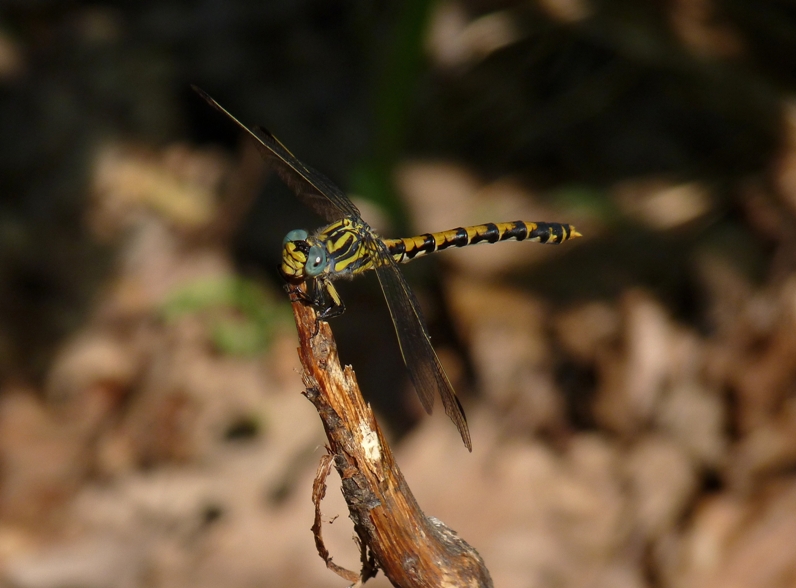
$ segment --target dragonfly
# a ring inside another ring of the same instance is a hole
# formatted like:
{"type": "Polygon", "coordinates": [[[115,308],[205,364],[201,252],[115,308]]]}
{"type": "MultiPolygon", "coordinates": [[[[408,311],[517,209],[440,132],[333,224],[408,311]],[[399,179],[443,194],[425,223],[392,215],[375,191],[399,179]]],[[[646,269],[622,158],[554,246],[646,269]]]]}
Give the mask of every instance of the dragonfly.
{"type": "Polygon", "coordinates": [[[482,224],[404,238],[382,239],[362,218],[359,210],[343,191],[323,175],[301,162],[273,135],[261,126],[247,127],[202,90],[192,86],[201,97],[251,137],[264,160],[301,201],[329,223],[312,233],[302,229],[290,231],[284,239],[280,272],[289,284],[306,287],[301,293],[301,299],[315,308],[321,321],[343,314],[345,306],[332,281],[341,278],[352,278],[367,271],[375,272],[387,303],[403,359],[414,387],[426,412],[431,414],[436,395],[440,397],[446,413],[456,426],[466,448],[472,452],[472,442],[463,407],[432,345],[419,304],[398,265],[447,248],[505,241],[527,241],[551,244],[558,244],[581,235],[572,225],[553,222],[534,222],[520,221],[482,224]]]}

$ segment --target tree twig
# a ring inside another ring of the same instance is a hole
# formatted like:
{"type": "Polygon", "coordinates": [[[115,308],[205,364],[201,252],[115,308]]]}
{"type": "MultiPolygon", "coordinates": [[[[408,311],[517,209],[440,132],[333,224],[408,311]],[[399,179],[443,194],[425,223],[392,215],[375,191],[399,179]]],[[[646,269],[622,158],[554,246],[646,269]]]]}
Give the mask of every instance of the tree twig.
{"type": "MultiPolygon", "coordinates": [[[[313,308],[298,301],[294,294],[292,303],[300,341],[299,354],[304,371],[305,394],[314,405],[322,420],[329,443],[328,450],[342,481],[342,488],[362,551],[363,568],[359,580],[363,582],[376,573],[368,563],[374,561],[394,586],[402,588],[453,587],[492,587],[492,581],[480,555],[453,531],[436,519],[426,516],[419,507],[394,459],[369,406],[364,402],[351,367],[341,368],[336,347],[328,323],[319,322],[313,308]]],[[[322,557],[328,562],[332,561],[324,547],[322,557]]],[[[316,488],[316,509],[322,493],[316,488]]]]}

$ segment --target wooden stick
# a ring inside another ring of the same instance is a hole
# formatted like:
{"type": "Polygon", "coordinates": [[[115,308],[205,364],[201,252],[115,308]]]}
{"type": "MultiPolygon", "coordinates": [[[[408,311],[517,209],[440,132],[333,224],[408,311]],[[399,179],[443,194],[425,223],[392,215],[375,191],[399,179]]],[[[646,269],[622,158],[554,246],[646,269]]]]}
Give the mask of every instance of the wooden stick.
{"type": "MultiPolygon", "coordinates": [[[[351,367],[343,369],[340,365],[335,342],[328,324],[318,320],[314,309],[293,297],[292,304],[300,341],[299,354],[304,371],[305,394],[319,413],[329,442],[328,451],[342,480],[342,489],[362,552],[363,570],[359,573],[360,583],[375,575],[372,562],[382,570],[393,585],[402,588],[455,587],[492,587],[491,578],[479,554],[453,531],[438,520],[425,515],[414,498],[368,405],[364,402],[351,367]]],[[[316,478],[316,509],[323,493],[316,478]]],[[[331,558],[323,547],[322,557],[330,564],[331,558]]],[[[451,483],[450,492],[461,491],[451,483]]],[[[322,547],[318,530],[316,541],[322,547]]],[[[319,470],[319,479],[326,477],[319,470]]]]}

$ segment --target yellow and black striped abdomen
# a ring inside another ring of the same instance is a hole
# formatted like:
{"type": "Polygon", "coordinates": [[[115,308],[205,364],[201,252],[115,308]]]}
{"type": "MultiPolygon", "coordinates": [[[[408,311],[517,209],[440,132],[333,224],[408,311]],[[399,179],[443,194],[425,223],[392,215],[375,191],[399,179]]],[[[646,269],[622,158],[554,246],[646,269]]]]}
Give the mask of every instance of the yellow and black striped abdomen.
{"type": "Polygon", "coordinates": [[[483,243],[494,243],[504,241],[530,241],[551,244],[557,244],[573,238],[581,236],[572,225],[557,223],[516,221],[503,223],[492,223],[458,228],[440,232],[423,234],[414,237],[383,240],[397,263],[406,263],[418,257],[453,247],[463,247],[483,243]]]}

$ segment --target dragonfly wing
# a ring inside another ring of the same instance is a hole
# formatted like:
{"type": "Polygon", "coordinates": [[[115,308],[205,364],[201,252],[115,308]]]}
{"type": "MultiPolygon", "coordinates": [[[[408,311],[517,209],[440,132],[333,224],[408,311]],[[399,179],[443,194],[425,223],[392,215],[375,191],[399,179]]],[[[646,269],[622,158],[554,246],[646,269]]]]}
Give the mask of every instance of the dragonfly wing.
{"type": "Polygon", "coordinates": [[[264,159],[272,164],[274,170],[280,178],[296,195],[302,202],[330,223],[346,217],[356,219],[361,218],[361,213],[344,192],[325,176],[297,159],[279,140],[263,127],[256,127],[250,132],[257,140],[257,147],[264,159]]]}
{"type": "Polygon", "coordinates": [[[346,217],[360,219],[360,212],[343,191],[322,174],[302,163],[275,137],[268,131],[261,127],[249,128],[241,122],[201,89],[192,86],[195,91],[212,106],[226,116],[255,140],[258,149],[264,160],[268,162],[279,177],[296,195],[302,202],[330,223],[346,217]]]}
{"type": "Polygon", "coordinates": [[[427,412],[431,413],[434,401],[435,390],[440,396],[446,413],[454,423],[459,431],[465,446],[472,452],[470,435],[464,411],[431,343],[418,303],[399,268],[382,242],[373,238],[370,244],[375,262],[375,269],[393,321],[402,355],[412,381],[423,406],[427,412]]]}

